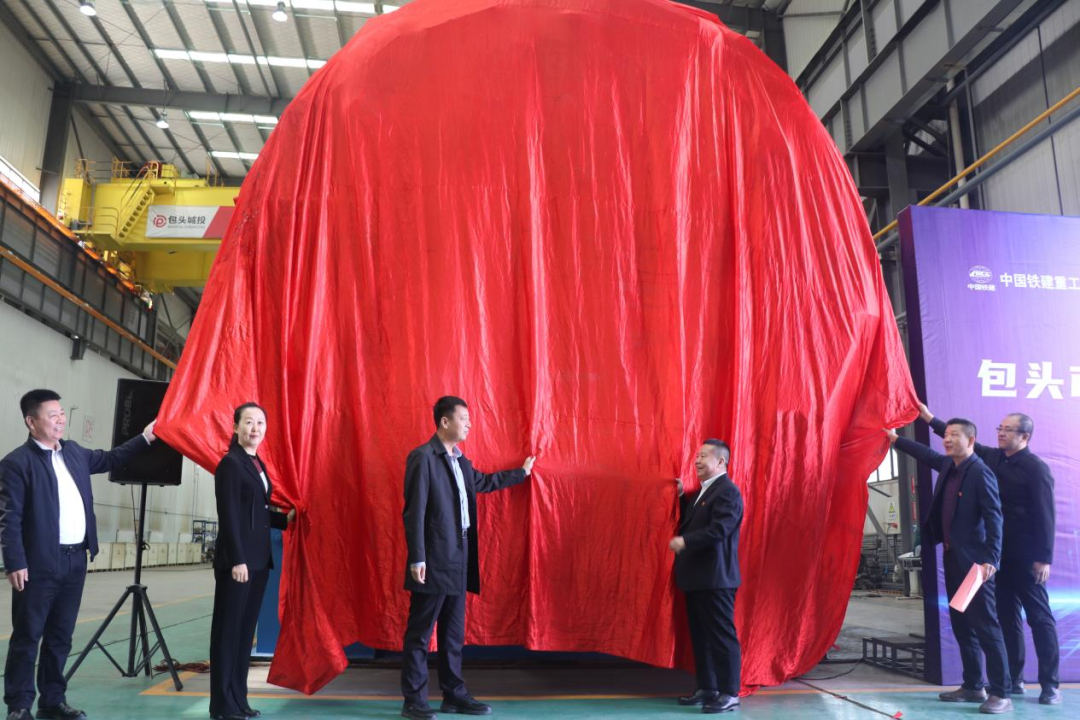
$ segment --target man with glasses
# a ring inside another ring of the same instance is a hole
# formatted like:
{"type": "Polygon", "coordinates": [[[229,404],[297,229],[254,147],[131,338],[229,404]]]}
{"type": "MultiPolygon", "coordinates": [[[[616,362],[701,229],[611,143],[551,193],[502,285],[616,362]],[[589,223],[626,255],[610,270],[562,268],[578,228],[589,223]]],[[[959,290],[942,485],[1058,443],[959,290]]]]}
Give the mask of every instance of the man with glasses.
{"type": "MultiPolygon", "coordinates": [[[[1026,658],[1021,606],[1031,628],[1039,666],[1038,677],[1041,687],[1039,702],[1046,705],[1060,704],[1062,696],[1059,690],[1059,643],[1046,585],[1053,560],[1055,528],[1054,480],[1048,465],[1028,448],[1034,427],[1032,419],[1023,413],[1013,413],[1006,416],[997,428],[997,449],[975,444],[975,452],[995,474],[998,480],[1003,516],[1002,559],[996,587],[997,608],[1007,651],[1013,694],[1024,694],[1023,673],[1026,658]]],[[[921,416],[939,436],[944,436],[945,424],[921,404],[921,416]]]]}

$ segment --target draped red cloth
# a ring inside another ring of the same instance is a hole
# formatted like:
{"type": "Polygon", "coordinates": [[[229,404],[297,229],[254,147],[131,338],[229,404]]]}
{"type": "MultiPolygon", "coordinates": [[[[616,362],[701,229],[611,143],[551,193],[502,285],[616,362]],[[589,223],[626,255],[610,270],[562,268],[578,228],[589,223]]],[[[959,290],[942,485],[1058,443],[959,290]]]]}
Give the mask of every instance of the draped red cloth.
{"type": "Polygon", "coordinates": [[[776,684],[815,665],[836,638],[855,575],[867,497],[866,480],[887,450],[881,429],[914,418],[917,403],[859,198],[837,148],[789,78],[748,41],[705,13],[661,0],[421,0],[370,21],[293,100],[246,180],[161,415],[158,434],[209,469],[228,445],[232,407],[253,399],[268,409],[267,456],[282,502],[300,507],[299,525],[287,533],[280,607],[282,630],[269,679],[277,684],[313,693],[346,667],[342,647],[356,641],[379,648],[400,648],[406,616],[403,474],[406,452],[431,437],[433,400],[452,393],[468,399],[475,427],[463,449],[481,470],[517,467],[528,453],[540,458],[527,483],[480,499],[482,595],[469,598],[467,642],[569,651],[601,651],[661,666],[692,665],[668,544],[678,522],[674,475],[695,486],[691,458],[705,437],[722,437],[733,446],[732,474],[745,498],[737,616],[746,686],[776,684]]]}

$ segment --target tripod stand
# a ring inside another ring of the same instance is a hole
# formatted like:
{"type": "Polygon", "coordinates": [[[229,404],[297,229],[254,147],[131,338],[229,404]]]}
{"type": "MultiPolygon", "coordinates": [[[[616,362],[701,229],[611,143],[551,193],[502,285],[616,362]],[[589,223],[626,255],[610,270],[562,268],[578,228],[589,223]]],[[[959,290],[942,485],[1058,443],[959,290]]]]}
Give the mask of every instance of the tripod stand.
{"type": "Polygon", "coordinates": [[[97,631],[65,675],[65,680],[69,680],[96,645],[124,677],[137,677],[142,670],[148,678],[152,672],[152,655],[160,648],[176,689],[180,691],[183,687],[147,594],[147,587],[141,583],[143,548],[143,534],[147,496],[147,484],[142,482],[139,516],[134,584],[129,585],[97,631]],[[122,668],[99,640],[130,596],[132,598],[131,629],[129,640],[127,669],[122,668]],[[157,643],[150,647],[146,619],[150,621],[157,643]],[[136,663],[136,653],[141,649],[141,657],[136,663]]]}

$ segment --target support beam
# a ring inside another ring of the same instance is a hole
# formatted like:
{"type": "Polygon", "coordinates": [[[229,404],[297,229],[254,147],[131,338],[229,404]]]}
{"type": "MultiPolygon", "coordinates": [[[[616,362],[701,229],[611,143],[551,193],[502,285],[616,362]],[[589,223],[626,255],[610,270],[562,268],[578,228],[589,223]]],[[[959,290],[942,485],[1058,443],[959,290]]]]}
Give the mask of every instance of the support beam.
{"type": "MultiPolygon", "coordinates": [[[[889,196],[889,178],[885,153],[850,153],[846,156],[847,164],[861,196],[876,199],[885,204],[889,196]]],[[[950,177],[948,159],[925,155],[907,155],[905,159],[908,188],[917,194],[925,195],[937,188],[950,177]]],[[[882,225],[886,224],[895,216],[890,216],[882,225]]],[[[888,211],[887,207],[882,207],[883,214],[888,211]]]]}
{"type": "Polygon", "coordinates": [[[880,0],[879,5],[895,15],[896,34],[889,38],[878,38],[877,52],[871,57],[854,56],[868,48],[864,42],[854,46],[848,39],[856,32],[866,33],[862,3],[853,5],[795,81],[818,116],[828,125],[835,118],[857,117],[858,123],[851,123],[853,135],[845,139],[840,148],[843,153],[869,150],[880,146],[894,126],[909,121],[970,59],[969,54],[978,49],[987,37],[1004,29],[1015,20],[1013,13],[1025,0],[981,0],[977,2],[961,2],[957,0],[922,0],[904,3],[899,0],[880,0]],[[945,32],[928,32],[931,27],[943,28],[945,32]],[[862,68],[854,75],[851,68],[862,68]]]}
{"type": "Polygon", "coordinates": [[[65,170],[64,163],[71,124],[74,101],[66,91],[67,85],[56,83],[54,88],[47,125],[44,152],[41,169],[40,190],[40,201],[42,206],[51,213],[56,214],[59,193],[65,170]]]}
{"type": "Polygon", "coordinates": [[[764,16],[770,12],[760,8],[754,8],[744,5],[721,4],[707,0],[676,0],[677,3],[705,11],[715,15],[727,26],[733,30],[740,32],[748,30],[761,30],[764,25],[764,16]]]}
{"type": "Polygon", "coordinates": [[[901,211],[912,203],[912,195],[909,182],[907,167],[907,157],[904,147],[904,139],[901,133],[895,132],[886,139],[885,163],[889,195],[889,215],[896,218],[901,211]]]}
{"type": "Polygon", "coordinates": [[[281,116],[290,99],[243,95],[235,95],[200,92],[160,90],[156,89],[78,84],[72,84],[71,95],[76,102],[90,102],[111,105],[148,107],[195,111],[238,113],[281,116]]]}

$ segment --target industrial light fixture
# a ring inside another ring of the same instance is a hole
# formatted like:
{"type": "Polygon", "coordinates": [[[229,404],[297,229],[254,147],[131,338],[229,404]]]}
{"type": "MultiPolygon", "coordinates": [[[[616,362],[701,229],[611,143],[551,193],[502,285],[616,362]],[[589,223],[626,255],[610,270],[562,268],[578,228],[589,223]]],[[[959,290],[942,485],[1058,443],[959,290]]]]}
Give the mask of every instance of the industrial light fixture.
{"type": "Polygon", "coordinates": [[[97,12],[94,4],[94,0],[80,0],[80,12],[89,17],[93,17],[97,15],[97,12]]]}
{"type": "Polygon", "coordinates": [[[278,1],[276,10],[272,14],[272,19],[279,22],[285,22],[288,18],[286,11],[286,7],[284,1],[278,1]]]}
{"type": "Polygon", "coordinates": [[[223,151],[211,151],[210,154],[213,157],[222,159],[253,160],[257,159],[259,153],[223,151]]]}
{"type": "Polygon", "coordinates": [[[227,63],[245,65],[256,65],[319,69],[327,64],[326,60],[311,59],[294,57],[260,56],[193,51],[155,48],[153,52],[159,58],[167,60],[185,60],[204,63],[227,63]]]}
{"type": "Polygon", "coordinates": [[[167,111],[162,110],[159,118],[156,123],[156,126],[161,129],[164,130],[168,129],[170,126],[167,120],[167,111]]]}

